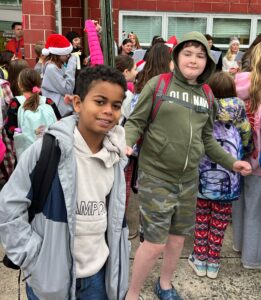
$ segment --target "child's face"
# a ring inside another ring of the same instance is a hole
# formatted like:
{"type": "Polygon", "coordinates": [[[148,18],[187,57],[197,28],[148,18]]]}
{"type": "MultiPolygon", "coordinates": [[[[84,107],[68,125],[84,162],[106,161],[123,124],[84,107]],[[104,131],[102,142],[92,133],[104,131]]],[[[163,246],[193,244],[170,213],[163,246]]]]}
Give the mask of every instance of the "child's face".
{"type": "Polygon", "coordinates": [[[61,55],[59,56],[62,63],[66,63],[68,60],[70,56],[71,55],[61,55]]]}
{"type": "Polygon", "coordinates": [[[233,53],[237,53],[239,50],[239,44],[238,43],[234,43],[230,46],[231,48],[231,52],[233,53]]]}
{"type": "Polygon", "coordinates": [[[188,81],[189,83],[193,84],[197,83],[197,79],[203,72],[206,66],[207,61],[207,57],[205,49],[202,47],[189,46],[189,47],[184,48],[179,52],[178,57],[178,66],[180,70],[183,75],[188,81]]]}
{"type": "Polygon", "coordinates": [[[132,45],[133,47],[132,43],[126,43],[128,44],[122,45],[122,50],[125,54],[129,54],[132,50],[132,45]]]}
{"type": "Polygon", "coordinates": [[[133,82],[135,81],[136,76],[138,72],[136,68],[136,64],[134,64],[133,68],[130,70],[126,69],[124,70],[124,74],[126,81],[133,82]]]}
{"type": "Polygon", "coordinates": [[[76,48],[81,46],[81,39],[78,37],[77,37],[73,39],[72,42],[73,47],[76,48]]]}
{"type": "Polygon", "coordinates": [[[92,83],[93,85],[86,96],[85,95],[84,102],[80,100],[79,96],[74,96],[73,102],[74,106],[74,110],[79,114],[79,121],[78,126],[79,130],[84,137],[89,135],[93,136],[102,137],[117,124],[120,118],[121,114],[121,108],[123,100],[125,96],[124,90],[120,85],[113,83],[102,81],[92,83]]]}

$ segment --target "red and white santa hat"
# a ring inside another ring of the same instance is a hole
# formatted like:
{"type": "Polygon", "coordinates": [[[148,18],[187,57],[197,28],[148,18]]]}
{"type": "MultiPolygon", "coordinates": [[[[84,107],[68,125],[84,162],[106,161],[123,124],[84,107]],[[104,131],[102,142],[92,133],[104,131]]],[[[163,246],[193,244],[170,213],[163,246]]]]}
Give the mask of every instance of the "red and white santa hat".
{"type": "Polygon", "coordinates": [[[164,44],[173,49],[178,43],[178,41],[176,37],[177,36],[172,36],[167,40],[168,41],[164,44]]]}
{"type": "Polygon", "coordinates": [[[58,34],[51,34],[48,38],[46,42],[45,47],[46,48],[42,49],[42,53],[44,56],[48,56],[49,54],[62,55],[67,55],[71,53],[73,49],[73,47],[72,45],[65,36],[58,34]]]}

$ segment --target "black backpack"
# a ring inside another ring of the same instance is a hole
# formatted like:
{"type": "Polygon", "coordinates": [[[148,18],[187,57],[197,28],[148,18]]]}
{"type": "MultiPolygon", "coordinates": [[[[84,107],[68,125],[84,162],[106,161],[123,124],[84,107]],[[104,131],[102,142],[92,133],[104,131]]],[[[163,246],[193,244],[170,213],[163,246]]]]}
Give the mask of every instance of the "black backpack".
{"type": "MultiPolygon", "coordinates": [[[[35,214],[42,212],[47,198],[50,190],[51,185],[57,170],[60,158],[61,152],[55,137],[49,134],[45,134],[43,138],[43,142],[41,151],[39,159],[35,167],[32,182],[32,189],[33,193],[32,200],[31,204],[28,210],[29,218],[29,223],[31,223],[34,218],[35,214]]],[[[16,265],[5,255],[3,259],[3,264],[9,268],[18,270],[20,267],[16,265]]]]}

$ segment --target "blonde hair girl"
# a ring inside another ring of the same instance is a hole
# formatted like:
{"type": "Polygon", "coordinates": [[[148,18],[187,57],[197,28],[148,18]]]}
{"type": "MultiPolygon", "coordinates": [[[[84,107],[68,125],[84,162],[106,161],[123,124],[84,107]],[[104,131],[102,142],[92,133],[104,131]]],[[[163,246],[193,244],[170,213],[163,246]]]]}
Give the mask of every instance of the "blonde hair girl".
{"type": "Polygon", "coordinates": [[[228,72],[233,75],[239,71],[239,66],[236,60],[235,59],[238,52],[240,43],[238,39],[239,38],[233,37],[230,41],[229,48],[226,54],[223,59],[223,65],[222,70],[226,72],[228,72]]]}

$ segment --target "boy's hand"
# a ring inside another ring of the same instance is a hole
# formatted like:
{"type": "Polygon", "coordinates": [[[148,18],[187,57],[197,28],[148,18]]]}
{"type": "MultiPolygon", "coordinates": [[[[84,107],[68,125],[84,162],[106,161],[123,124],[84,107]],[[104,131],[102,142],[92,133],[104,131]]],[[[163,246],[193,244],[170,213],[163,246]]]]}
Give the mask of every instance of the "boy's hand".
{"type": "Polygon", "coordinates": [[[128,146],[126,146],[126,148],[125,152],[127,156],[131,156],[133,152],[133,148],[132,148],[128,146]]]}
{"type": "Polygon", "coordinates": [[[233,171],[238,172],[242,175],[245,176],[250,175],[252,172],[252,168],[250,164],[248,162],[244,161],[238,161],[240,160],[236,161],[233,165],[233,171]]]}
{"type": "Polygon", "coordinates": [[[73,95],[66,94],[64,97],[64,100],[65,104],[69,105],[70,104],[72,103],[73,99],[73,95]]]}

